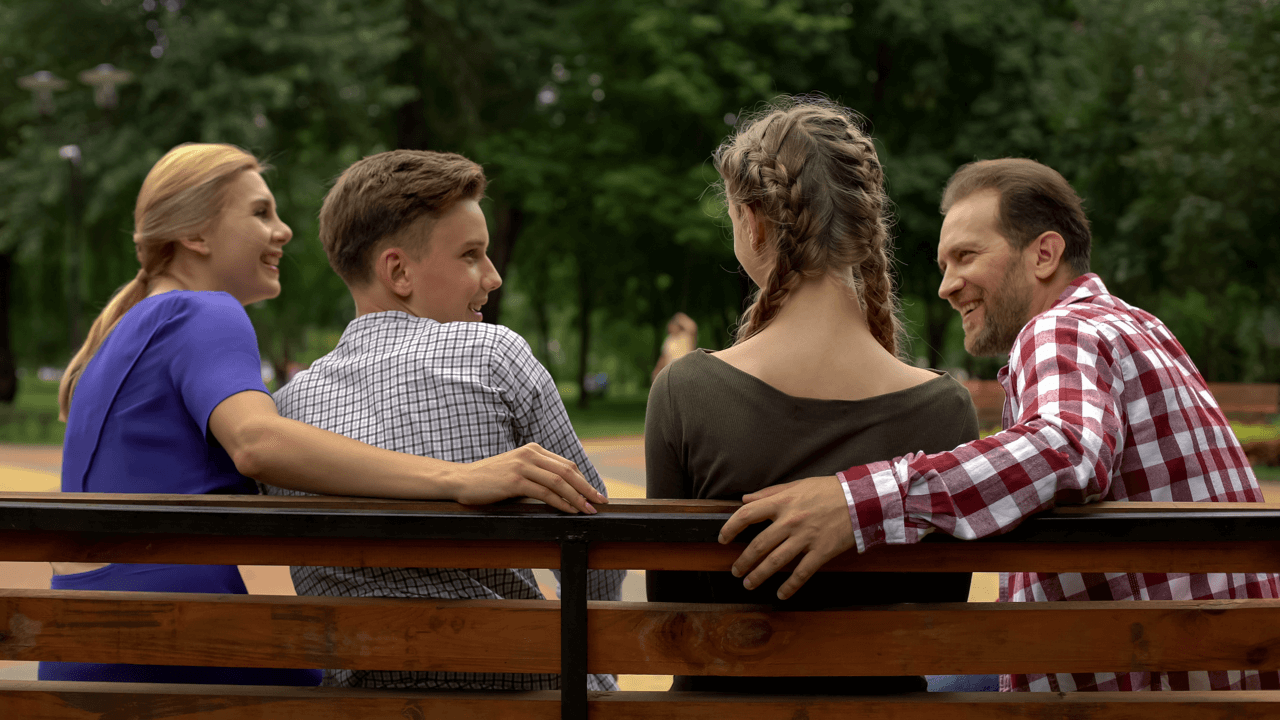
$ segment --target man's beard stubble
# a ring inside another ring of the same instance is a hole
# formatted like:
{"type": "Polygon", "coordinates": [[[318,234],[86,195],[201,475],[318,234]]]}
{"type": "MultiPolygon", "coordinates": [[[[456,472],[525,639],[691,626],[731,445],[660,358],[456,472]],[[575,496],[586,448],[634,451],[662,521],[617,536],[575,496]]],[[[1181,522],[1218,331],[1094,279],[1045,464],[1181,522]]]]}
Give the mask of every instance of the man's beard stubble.
{"type": "Polygon", "coordinates": [[[1007,357],[1018,335],[1030,319],[1031,287],[1022,274],[1018,263],[1011,261],[997,291],[984,298],[984,322],[982,327],[972,339],[966,334],[965,347],[969,353],[977,357],[1007,357]]]}

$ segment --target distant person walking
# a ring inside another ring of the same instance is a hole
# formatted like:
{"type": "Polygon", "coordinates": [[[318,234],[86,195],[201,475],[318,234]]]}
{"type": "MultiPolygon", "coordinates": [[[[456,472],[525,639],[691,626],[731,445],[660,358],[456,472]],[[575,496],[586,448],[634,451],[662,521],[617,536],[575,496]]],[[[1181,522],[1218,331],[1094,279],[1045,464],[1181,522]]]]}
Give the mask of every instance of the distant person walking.
{"type": "Polygon", "coordinates": [[[667,324],[667,336],[663,343],[660,355],[652,372],[652,378],[656,378],[662,369],[681,357],[693,351],[697,346],[697,334],[698,330],[696,322],[683,312],[676,312],[667,324]]]}
{"type": "MultiPolygon", "coordinates": [[[[142,269],[108,302],[63,376],[59,394],[61,416],[67,421],[62,464],[62,492],[258,494],[253,479],[316,493],[453,500],[482,504],[517,496],[537,497],[565,511],[590,511],[582,494],[597,502],[603,500],[569,461],[532,445],[466,465],[389,452],[280,416],[263,382],[257,340],[244,306],[279,295],[279,263],[292,232],[276,213],[275,200],[262,177],[263,164],[240,148],[217,144],[189,144],[174,148],[157,162],[145,179],[136,204],[134,241],[142,269]]],[[[203,565],[54,563],[53,589],[243,594],[247,591],[235,566],[203,565]]],[[[276,685],[317,685],[322,678],[318,670],[260,669],[45,662],[39,666],[40,680],[276,685]]]]}

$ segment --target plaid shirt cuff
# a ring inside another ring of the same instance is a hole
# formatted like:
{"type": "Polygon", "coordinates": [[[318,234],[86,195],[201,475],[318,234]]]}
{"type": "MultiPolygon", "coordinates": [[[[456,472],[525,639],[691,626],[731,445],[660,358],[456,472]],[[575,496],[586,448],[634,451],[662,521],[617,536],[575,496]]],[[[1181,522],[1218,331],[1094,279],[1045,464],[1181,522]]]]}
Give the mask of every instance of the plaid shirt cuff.
{"type": "Polygon", "coordinates": [[[881,544],[905,544],[905,519],[903,503],[897,480],[890,462],[879,462],[868,465],[855,467],[837,474],[845,494],[857,549],[859,553],[881,544]]]}

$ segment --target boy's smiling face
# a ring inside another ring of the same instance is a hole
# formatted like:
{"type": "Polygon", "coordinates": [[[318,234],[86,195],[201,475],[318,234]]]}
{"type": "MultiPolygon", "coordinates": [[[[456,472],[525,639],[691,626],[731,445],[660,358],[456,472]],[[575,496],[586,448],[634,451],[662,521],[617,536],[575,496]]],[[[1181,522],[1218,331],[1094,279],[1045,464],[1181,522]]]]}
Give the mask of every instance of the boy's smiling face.
{"type": "Polygon", "coordinates": [[[407,304],[414,315],[443,323],[459,321],[482,321],[480,309],[487,301],[489,293],[501,286],[502,279],[486,253],[489,240],[486,220],[477,200],[467,200],[458,203],[435,221],[425,218],[416,222],[407,230],[411,233],[428,233],[428,237],[418,239],[425,248],[417,260],[410,256],[403,259],[412,289],[407,304]]]}

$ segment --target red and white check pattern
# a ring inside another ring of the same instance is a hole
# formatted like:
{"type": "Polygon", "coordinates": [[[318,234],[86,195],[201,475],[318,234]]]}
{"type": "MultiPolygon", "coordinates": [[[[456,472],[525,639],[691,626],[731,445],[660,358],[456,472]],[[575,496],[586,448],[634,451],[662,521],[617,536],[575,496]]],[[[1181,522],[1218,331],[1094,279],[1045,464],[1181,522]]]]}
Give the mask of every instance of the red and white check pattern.
{"type": "MultiPolygon", "coordinates": [[[[1074,280],[1051,309],[1033,318],[1018,335],[1007,366],[998,375],[1006,394],[1002,432],[943,453],[910,455],[841,472],[859,553],[878,545],[914,543],[935,529],[967,540],[1007,532],[1028,516],[1057,505],[1101,501],[1179,501],[1260,502],[1263,494],[1233,432],[1185,350],[1158,318],[1111,295],[1096,275],[1090,273],[1074,280]]],[[[1060,574],[1014,572],[1001,574],[1001,601],[1234,599],[1280,597],[1276,575],[1267,574],[1060,574]]],[[[1139,672],[1002,676],[1001,689],[1038,691],[1123,690],[1280,689],[1280,672],[1139,672]]]]}

